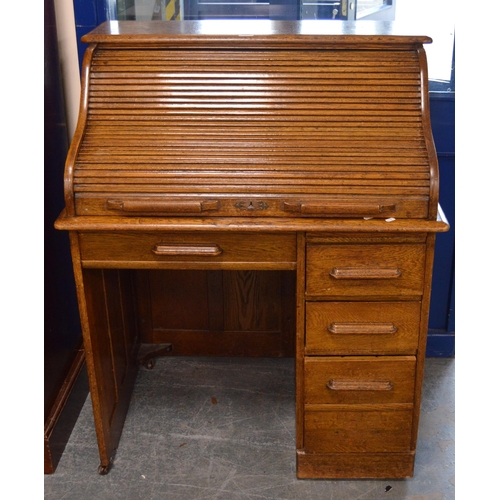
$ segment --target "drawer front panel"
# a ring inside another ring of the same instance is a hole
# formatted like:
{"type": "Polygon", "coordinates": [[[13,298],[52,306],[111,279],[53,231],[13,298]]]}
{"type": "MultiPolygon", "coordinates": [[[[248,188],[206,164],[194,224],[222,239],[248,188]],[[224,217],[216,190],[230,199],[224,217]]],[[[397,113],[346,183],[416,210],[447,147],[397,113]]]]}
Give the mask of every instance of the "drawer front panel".
{"type": "Polygon", "coordinates": [[[296,239],[294,234],[205,233],[102,233],[82,232],[79,236],[82,262],[84,266],[126,265],[140,266],[141,264],[161,267],[161,263],[198,263],[206,269],[221,267],[224,263],[257,263],[275,265],[285,264],[286,268],[294,268],[296,260],[296,239]]]}
{"type": "Polygon", "coordinates": [[[371,296],[417,296],[422,294],[424,280],[425,244],[406,244],[394,245],[388,244],[344,245],[307,245],[306,290],[307,295],[311,297],[318,296],[362,297],[371,296]]]}
{"type": "Polygon", "coordinates": [[[414,395],[415,373],[415,356],[381,356],[377,357],[309,357],[305,359],[305,404],[361,404],[412,403],[414,395]]]}
{"type": "Polygon", "coordinates": [[[391,353],[414,354],[417,350],[420,319],[420,302],[308,302],[306,308],[306,354],[364,354],[391,353]]]}
{"type": "Polygon", "coordinates": [[[381,409],[373,410],[360,410],[353,408],[352,410],[306,411],[305,416],[305,450],[311,452],[352,452],[400,452],[409,451],[411,445],[412,409],[402,410],[381,409]]]}

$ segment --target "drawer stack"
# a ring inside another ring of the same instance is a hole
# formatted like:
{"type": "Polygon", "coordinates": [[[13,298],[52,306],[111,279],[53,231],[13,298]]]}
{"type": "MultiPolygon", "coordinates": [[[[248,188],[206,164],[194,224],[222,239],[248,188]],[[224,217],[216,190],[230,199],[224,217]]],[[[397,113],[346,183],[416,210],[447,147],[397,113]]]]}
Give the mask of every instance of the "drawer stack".
{"type": "Polygon", "coordinates": [[[412,475],[413,464],[416,397],[417,360],[425,275],[426,235],[362,235],[327,235],[308,235],[306,244],[305,287],[305,343],[303,365],[303,449],[298,452],[298,477],[310,477],[313,468],[317,477],[408,477],[412,475]]]}

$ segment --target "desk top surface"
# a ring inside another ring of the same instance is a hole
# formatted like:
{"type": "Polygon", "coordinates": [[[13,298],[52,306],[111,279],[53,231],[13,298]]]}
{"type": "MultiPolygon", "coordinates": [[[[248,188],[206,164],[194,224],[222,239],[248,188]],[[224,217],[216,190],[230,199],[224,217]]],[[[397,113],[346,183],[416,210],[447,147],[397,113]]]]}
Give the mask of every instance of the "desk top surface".
{"type": "Polygon", "coordinates": [[[122,43],[133,40],[143,43],[158,43],[167,39],[177,41],[188,40],[192,43],[194,39],[218,41],[236,41],[240,44],[253,43],[263,40],[267,43],[286,44],[301,43],[314,44],[319,42],[326,43],[348,43],[363,44],[368,43],[401,44],[430,43],[433,39],[423,35],[420,26],[418,31],[412,26],[403,23],[379,21],[365,21],[361,22],[321,20],[287,21],[259,20],[205,20],[197,21],[109,21],[102,24],[81,39],[86,43],[122,43]]]}

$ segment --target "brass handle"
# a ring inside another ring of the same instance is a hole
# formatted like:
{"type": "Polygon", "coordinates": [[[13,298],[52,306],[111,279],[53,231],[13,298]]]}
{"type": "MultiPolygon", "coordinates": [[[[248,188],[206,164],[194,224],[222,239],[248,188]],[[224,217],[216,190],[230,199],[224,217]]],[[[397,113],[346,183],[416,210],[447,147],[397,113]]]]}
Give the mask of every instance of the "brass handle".
{"type": "Polygon", "coordinates": [[[144,200],[107,200],[107,208],[111,210],[115,210],[126,213],[170,213],[174,214],[193,213],[200,213],[204,211],[214,211],[219,209],[219,202],[216,200],[194,201],[166,201],[144,200]]]}
{"type": "Polygon", "coordinates": [[[327,328],[330,333],[335,334],[345,334],[349,335],[354,334],[366,335],[391,334],[397,332],[397,327],[392,323],[331,323],[327,328]]]}
{"type": "Polygon", "coordinates": [[[398,268],[375,268],[353,267],[336,267],[328,274],[335,279],[391,279],[401,277],[401,270],[398,268]]]}
{"type": "Polygon", "coordinates": [[[343,202],[333,203],[295,203],[285,202],[283,206],[284,211],[298,213],[306,215],[321,215],[367,216],[380,214],[382,213],[387,214],[395,210],[395,205],[382,205],[375,203],[370,204],[364,203],[343,202]]]}
{"type": "Polygon", "coordinates": [[[154,254],[164,256],[218,256],[223,252],[219,245],[215,244],[168,244],[160,243],[155,245],[152,251],[154,254]]]}
{"type": "Polygon", "coordinates": [[[341,380],[331,379],[326,385],[328,389],[338,391],[338,390],[345,391],[385,391],[393,389],[393,385],[391,381],[387,380],[369,380],[365,381],[357,380],[341,380]]]}

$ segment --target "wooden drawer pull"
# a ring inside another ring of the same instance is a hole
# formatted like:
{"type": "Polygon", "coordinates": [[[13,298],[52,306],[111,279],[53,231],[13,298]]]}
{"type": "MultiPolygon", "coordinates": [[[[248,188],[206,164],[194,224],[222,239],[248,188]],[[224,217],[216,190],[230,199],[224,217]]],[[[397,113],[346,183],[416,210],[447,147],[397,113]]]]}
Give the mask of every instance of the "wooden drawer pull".
{"type": "Polygon", "coordinates": [[[392,323],[331,323],[327,328],[330,333],[335,334],[344,334],[349,335],[354,334],[365,335],[392,334],[397,332],[397,327],[392,323]]]}
{"type": "Polygon", "coordinates": [[[401,276],[401,270],[398,268],[374,268],[352,267],[336,267],[328,274],[336,279],[386,279],[397,278],[401,276]]]}
{"type": "Polygon", "coordinates": [[[345,391],[343,390],[352,391],[387,391],[393,389],[393,385],[391,381],[387,380],[369,380],[365,381],[357,380],[339,380],[331,379],[326,385],[328,389],[338,391],[338,390],[345,391]]]}
{"type": "Polygon", "coordinates": [[[382,205],[374,203],[373,204],[353,203],[346,202],[342,203],[328,203],[324,204],[318,203],[295,203],[285,202],[283,206],[284,211],[298,213],[308,215],[339,215],[362,216],[375,215],[383,213],[387,214],[395,210],[395,205],[382,205]]]}
{"type": "Polygon", "coordinates": [[[126,213],[170,213],[174,214],[191,213],[200,213],[206,211],[215,211],[219,209],[219,203],[217,200],[201,201],[165,201],[143,200],[108,200],[107,205],[108,209],[115,210],[126,213]]]}
{"type": "Polygon", "coordinates": [[[217,256],[223,253],[219,245],[215,244],[163,244],[161,243],[154,246],[152,252],[157,255],[168,256],[217,256]]]}

